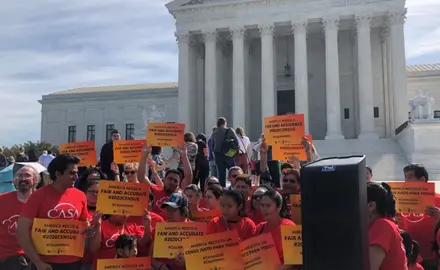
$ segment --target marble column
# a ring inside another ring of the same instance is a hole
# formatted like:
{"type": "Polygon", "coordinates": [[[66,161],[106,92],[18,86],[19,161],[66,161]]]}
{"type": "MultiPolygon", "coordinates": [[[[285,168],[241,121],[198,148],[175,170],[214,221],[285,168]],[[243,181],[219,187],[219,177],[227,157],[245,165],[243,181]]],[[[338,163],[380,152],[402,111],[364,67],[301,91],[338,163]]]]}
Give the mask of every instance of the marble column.
{"type": "Polygon", "coordinates": [[[339,22],[339,18],[335,17],[336,18],[324,18],[323,23],[325,34],[326,71],[326,98],[327,120],[327,131],[325,139],[344,139],[341,129],[342,129],[341,117],[340,96],[339,58],[338,40],[339,22]]]}
{"type": "Polygon", "coordinates": [[[203,33],[205,44],[205,134],[212,134],[212,127],[216,125],[217,111],[217,62],[216,64],[217,56],[217,31],[208,31],[203,33]]]}
{"type": "Polygon", "coordinates": [[[391,73],[394,101],[394,125],[396,129],[408,120],[408,115],[409,109],[407,91],[406,68],[404,37],[404,25],[406,17],[406,10],[399,12],[390,14],[388,17],[388,23],[390,31],[390,39],[391,73]]]}
{"type": "Polygon", "coordinates": [[[305,126],[305,132],[309,134],[309,111],[308,106],[309,102],[308,97],[308,80],[307,37],[307,32],[308,22],[304,21],[306,22],[292,23],[292,28],[294,36],[295,50],[294,56],[295,62],[295,112],[299,114],[304,114],[305,126]]]}
{"type": "Polygon", "coordinates": [[[246,128],[245,122],[246,110],[245,104],[246,100],[245,89],[245,52],[244,48],[245,42],[245,29],[243,28],[231,29],[232,36],[233,50],[232,67],[233,65],[233,91],[232,95],[233,117],[233,123],[235,127],[241,127],[246,128]]]}
{"type": "Polygon", "coordinates": [[[373,83],[372,62],[371,39],[370,26],[371,16],[357,16],[355,19],[357,27],[358,69],[359,112],[360,128],[358,138],[379,138],[375,130],[374,113],[374,102],[373,83]]]}
{"type": "Polygon", "coordinates": [[[178,89],[178,122],[186,124],[186,130],[189,131],[191,124],[191,111],[190,109],[192,105],[190,98],[190,49],[189,42],[190,36],[188,32],[180,33],[176,32],[176,36],[178,44],[179,50],[179,73],[178,78],[179,82],[178,89]]]}
{"type": "Polygon", "coordinates": [[[262,63],[261,82],[261,98],[262,102],[261,106],[262,118],[262,124],[264,127],[264,118],[276,115],[275,108],[275,98],[274,57],[274,46],[273,42],[274,25],[263,25],[259,27],[261,39],[261,52],[262,56],[261,59],[262,63]]]}

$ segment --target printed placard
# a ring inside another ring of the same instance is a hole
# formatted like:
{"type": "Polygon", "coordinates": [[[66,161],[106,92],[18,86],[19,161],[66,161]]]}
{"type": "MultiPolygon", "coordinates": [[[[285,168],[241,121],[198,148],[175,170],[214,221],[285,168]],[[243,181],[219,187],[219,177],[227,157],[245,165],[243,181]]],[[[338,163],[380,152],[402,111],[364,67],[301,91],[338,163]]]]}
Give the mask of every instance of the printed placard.
{"type": "MultiPolygon", "coordinates": [[[[290,161],[293,156],[294,156],[300,161],[307,161],[307,154],[302,143],[298,144],[276,144],[272,145],[272,149],[273,159],[276,160],[285,160],[290,161]]],[[[308,139],[311,144],[312,142],[312,136],[309,134],[303,135],[308,139]]]]}
{"type": "Polygon", "coordinates": [[[220,209],[214,209],[216,210],[203,211],[199,211],[191,213],[191,219],[192,221],[203,222],[207,222],[211,221],[214,217],[221,216],[222,214],[222,210],[220,209]]]}
{"type": "Polygon", "coordinates": [[[205,236],[207,224],[199,222],[166,222],[164,223],[156,223],[156,229],[154,239],[153,258],[175,258],[178,254],[183,252],[182,241],[188,237],[205,236]]]}
{"type": "Polygon", "coordinates": [[[151,266],[151,258],[149,257],[136,257],[132,258],[128,258],[106,259],[98,259],[97,262],[97,270],[119,269],[134,270],[149,270],[151,266]]]}
{"type": "Polygon", "coordinates": [[[62,219],[41,219],[35,218],[33,222],[31,237],[35,248],[38,254],[43,255],[50,255],[54,256],[59,255],[83,257],[85,241],[87,226],[86,222],[82,221],[62,219]]]}
{"type": "Polygon", "coordinates": [[[391,188],[392,192],[396,199],[396,210],[401,213],[405,213],[424,214],[426,207],[435,205],[435,183],[419,182],[388,182],[391,188]]]}
{"type": "Polygon", "coordinates": [[[304,120],[304,114],[293,114],[291,115],[286,115],[267,117],[264,120],[264,133],[266,141],[269,145],[282,144],[295,144],[293,145],[301,144],[302,139],[305,133],[304,120]]]}
{"type": "Polygon", "coordinates": [[[97,203],[97,210],[104,214],[134,216],[143,216],[148,205],[149,195],[149,188],[147,184],[141,183],[124,182],[106,181],[100,181],[97,203]]]}
{"type": "Polygon", "coordinates": [[[291,212],[292,220],[295,224],[300,225],[302,224],[301,207],[301,195],[297,194],[292,194],[291,196],[290,194],[291,212]]]}
{"type": "Polygon", "coordinates": [[[265,233],[246,240],[240,243],[240,246],[242,251],[242,255],[244,262],[244,269],[249,270],[277,270],[281,264],[278,253],[275,246],[273,238],[271,233],[265,233]]]}
{"type": "Polygon", "coordinates": [[[117,141],[113,141],[113,145],[114,161],[117,164],[122,164],[138,162],[140,161],[142,154],[142,148],[145,143],[145,140],[115,140],[117,141]]]}
{"type": "Polygon", "coordinates": [[[168,146],[173,147],[179,147],[184,145],[184,140],[185,124],[179,123],[149,123],[148,126],[147,136],[148,144],[154,146],[159,146],[164,147],[168,146]]]}
{"type": "Polygon", "coordinates": [[[282,243],[284,259],[284,264],[291,265],[303,265],[302,240],[302,225],[282,225],[281,228],[282,243]]]}
{"type": "Polygon", "coordinates": [[[60,146],[60,152],[61,154],[65,154],[77,156],[81,159],[79,166],[95,166],[98,164],[96,151],[95,142],[93,141],[86,141],[84,142],[77,142],[62,144],[60,146]]]}
{"type": "Polygon", "coordinates": [[[183,240],[184,253],[185,259],[186,269],[199,269],[240,270],[245,269],[240,247],[238,234],[236,230],[207,235],[203,237],[193,237],[183,240]]]}

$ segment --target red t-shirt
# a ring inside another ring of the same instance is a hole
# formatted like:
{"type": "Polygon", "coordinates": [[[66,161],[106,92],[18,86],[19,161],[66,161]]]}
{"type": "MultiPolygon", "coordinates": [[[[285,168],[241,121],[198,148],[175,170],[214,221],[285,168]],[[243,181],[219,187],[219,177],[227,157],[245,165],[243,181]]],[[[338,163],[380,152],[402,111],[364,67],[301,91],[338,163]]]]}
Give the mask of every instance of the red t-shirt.
{"type": "Polygon", "coordinates": [[[16,191],[7,193],[0,195],[0,204],[2,208],[0,212],[0,259],[5,259],[9,257],[19,255],[23,255],[24,252],[19,245],[16,238],[16,232],[18,219],[23,205],[23,203],[18,200],[16,191]]]}
{"type": "Polygon", "coordinates": [[[251,219],[244,217],[240,217],[237,222],[229,222],[224,219],[223,216],[219,216],[212,219],[208,224],[206,233],[209,234],[224,232],[232,230],[237,230],[239,237],[240,241],[243,241],[255,236],[256,228],[255,224],[251,219]]]}
{"type": "MultiPolygon", "coordinates": [[[[152,233],[155,229],[158,222],[165,222],[163,218],[159,215],[153,212],[150,212],[151,220],[151,231],[152,233]]],[[[144,228],[143,221],[143,217],[141,216],[131,216],[127,219],[127,223],[133,223],[142,228],[144,228]]],[[[145,257],[149,256],[149,247],[138,247],[138,252],[139,256],[144,257],[145,257]]]]}
{"type": "Polygon", "coordinates": [[[199,207],[202,208],[207,208],[206,206],[207,202],[205,197],[204,197],[200,199],[199,203],[199,207]]]}
{"type": "Polygon", "coordinates": [[[288,219],[282,218],[278,226],[273,228],[269,228],[267,225],[267,222],[263,222],[258,225],[256,229],[256,233],[259,235],[265,233],[271,233],[272,237],[273,237],[274,243],[280,259],[281,263],[284,264],[283,251],[282,245],[281,226],[284,225],[294,225],[296,224],[292,221],[288,219]]]}
{"type": "MultiPolygon", "coordinates": [[[[418,242],[420,246],[420,255],[424,260],[431,259],[435,259],[436,255],[432,250],[432,243],[435,239],[433,238],[435,237],[433,233],[435,228],[436,219],[424,214],[423,215],[398,213],[399,227],[404,230],[408,232],[414,240],[418,242]]],[[[435,206],[440,208],[440,194],[435,193],[435,206]]]]}
{"type": "Polygon", "coordinates": [[[262,210],[253,210],[251,206],[251,200],[248,200],[246,203],[246,213],[247,217],[251,219],[255,224],[255,225],[259,225],[260,223],[265,221],[265,220],[261,211],[262,210]]]}
{"type": "MultiPolygon", "coordinates": [[[[83,264],[87,265],[91,265],[93,262],[93,258],[92,254],[88,248],[85,248],[83,260],[83,264]]],[[[93,219],[93,215],[94,217],[95,210],[93,209],[88,208],[88,217],[87,219],[90,223],[93,219]]]]}
{"type": "MultiPolygon", "coordinates": [[[[81,191],[73,187],[67,189],[63,192],[58,190],[52,185],[47,185],[35,191],[24,205],[21,212],[21,215],[32,220],[35,218],[48,219],[58,219],[81,220],[86,221],[88,217],[86,198],[85,194],[81,191]]],[[[50,263],[71,263],[83,259],[79,257],[59,255],[60,256],[52,256],[40,255],[42,261],[50,263]]]]}
{"type": "Polygon", "coordinates": [[[117,226],[110,223],[109,220],[104,220],[101,225],[101,246],[99,250],[93,254],[93,259],[95,270],[96,268],[98,259],[112,259],[116,257],[116,252],[115,243],[118,237],[122,234],[126,234],[135,236],[139,238],[142,238],[144,232],[142,228],[133,223],[126,223],[123,225],[119,225],[117,226]]]}
{"type": "Polygon", "coordinates": [[[424,270],[424,268],[418,263],[416,263],[408,266],[408,270],[424,270]]]}
{"type": "Polygon", "coordinates": [[[385,251],[386,255],[382,262],[380,270],[407,270],[406,265],[407,263],[405,250],[403,245],[402,240],[398,226],[392,221],[388,219],[384,218],[377,218],[369,227],[369,246],[376,245],[382,247],[385,251]]]}
{"type": "Polygon", "coordinates": [[[152,211],[159,215],[165,220],[167,219],[166,212],[166,210],[161,208],[161,205],[166,202],[168,201],[168,199],[172,194],[173,193],[169,194],[167,193],[162,189],[160,189],[156,187],[151,186],[154,196],[153,206],[152,207],[152,211]]]}

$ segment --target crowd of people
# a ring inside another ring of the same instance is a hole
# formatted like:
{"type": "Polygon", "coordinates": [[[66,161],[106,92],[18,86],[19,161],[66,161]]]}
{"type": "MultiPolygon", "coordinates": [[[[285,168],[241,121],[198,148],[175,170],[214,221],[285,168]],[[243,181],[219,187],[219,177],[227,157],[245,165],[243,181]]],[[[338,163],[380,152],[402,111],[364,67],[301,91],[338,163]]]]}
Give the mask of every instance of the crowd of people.
{"type": "MultiPolygon", "coordinates": [[[[14,180],[16,191],[0,195],[0,203],[3,207],[0,213],[0,269],[73,270],[85,270],[96,269],[98,259],[141,257],[151,256],[156,226],[159,222],[191,222],[196,212],[215,210],[221,213],[207,223],[207,234],[237,230],[240,242],[267,232],[272,235],[281,264],[280,269],[302,269],[302,265],[284,265],[284,257],[289,255],[282,252],[281,225],[295,225],[290,206],[290,194],[301,194],[301,182],[300,167],[305,162],[310,162],[319,158],[318,153],[312,143],[305,137],[302,143],[308,159],[301,162],[294,157],[286,162],[271,160],[271,146],[266,143],[263,133],[256,146],[252,147],[242,128],[233,129],[227,127],[226,119],[220,117],[209,140],[205,135],[185,134],[185,146],[173,148],[173,156],[178,162],[177,168],[170,168],[171,161],[162,156],[162,148],[153,146],[144,146],[140,163],[117,164],[113,162],[113,140],[120,140],[120,134],[116,130],[112,132],[112,140],[103,146],[100,156],[100,166],[81,168],[79,157],[60,154],[51,160],[47,167],[52,182],[36,190],[40,177],[33,167],[26,166],[17,171],[14,180]],[[88,224],[87,238],[83,257],[59,255],[39,255],[32,240],[31,229],[35,218],[81,220],[88,224]],[[96,210],[100,180],[125,181],[148,185],[150,189],[149,203],[143,216],[104,215],[96,210]]],[[[426,213],[421,215],[397,213],[395,199],[389,184],[372,181],[373,171],[367,166],[367,202],[369,226],[370,264],[372,270],[437,269],[440,240],[440,196],[436,194],[436,205],[427,208],[426,213]]],[[[180,253],[173,259],[152,258],[151,269],[185,269],[185,256],[180,253]]],[[[422,165],[411,164],[402,169],[407,181],[429,181],[428,173],[422,165]]]]}

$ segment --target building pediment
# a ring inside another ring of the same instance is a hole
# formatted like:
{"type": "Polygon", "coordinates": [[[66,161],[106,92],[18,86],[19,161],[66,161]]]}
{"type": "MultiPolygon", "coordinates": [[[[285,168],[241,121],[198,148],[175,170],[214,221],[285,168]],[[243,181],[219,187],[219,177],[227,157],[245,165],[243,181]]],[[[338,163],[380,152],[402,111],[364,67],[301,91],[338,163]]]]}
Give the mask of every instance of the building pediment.
{"type": "Polygon", "coordinates": [[[259,2],[262,0],[175,0],[165,5],[171,11],[172,11],[189,8],[201,8],[214,6],[221,5],[230,5],[244,3],[255,2],[259,2]]]}

